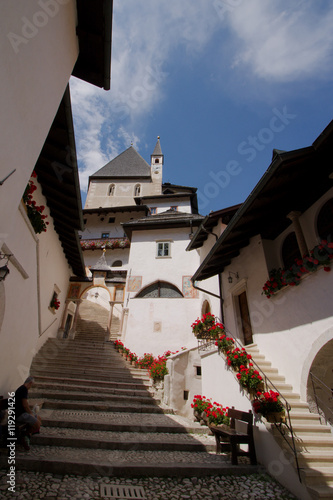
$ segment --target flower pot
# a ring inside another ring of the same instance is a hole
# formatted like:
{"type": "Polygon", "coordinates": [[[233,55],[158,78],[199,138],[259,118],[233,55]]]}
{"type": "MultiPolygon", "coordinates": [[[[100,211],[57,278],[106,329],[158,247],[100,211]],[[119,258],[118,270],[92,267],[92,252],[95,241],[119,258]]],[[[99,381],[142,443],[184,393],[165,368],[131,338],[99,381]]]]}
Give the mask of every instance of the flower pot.
{"type": "Polygon", "coordinates": [[[265,417],[268,423],[285,423],[286,421],[285,412],[283,411],[281,412],[272,412],[266,415],[265,417]]]}

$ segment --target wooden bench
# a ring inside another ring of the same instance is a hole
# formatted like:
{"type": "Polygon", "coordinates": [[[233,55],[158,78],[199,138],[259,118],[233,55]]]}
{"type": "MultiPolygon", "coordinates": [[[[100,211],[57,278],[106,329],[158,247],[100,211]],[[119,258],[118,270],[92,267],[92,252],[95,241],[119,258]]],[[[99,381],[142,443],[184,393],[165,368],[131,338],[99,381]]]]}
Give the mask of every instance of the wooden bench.
{"type": "Polygon", "coordinates": [[[228,410],[228,417],[230,417],[230,427],[226,425],[218,426],[211,424],[209,426],[215,437],[216,443],[216,454],[221,453],[221,445],[228,444],[231,450],[231,461],[233,465],[238,465],[238,456],[248,456],[252,465],[256,465],[257,463],[253,435],[253,414],[251,411],[245,412],[237,410],[233,407],[228,410]],[[236,421],[241,421],[246,428],[243,432],[236,429],[236,421]],[[240,444],[248,444],[248,451],[240,450],[240,444]]]}

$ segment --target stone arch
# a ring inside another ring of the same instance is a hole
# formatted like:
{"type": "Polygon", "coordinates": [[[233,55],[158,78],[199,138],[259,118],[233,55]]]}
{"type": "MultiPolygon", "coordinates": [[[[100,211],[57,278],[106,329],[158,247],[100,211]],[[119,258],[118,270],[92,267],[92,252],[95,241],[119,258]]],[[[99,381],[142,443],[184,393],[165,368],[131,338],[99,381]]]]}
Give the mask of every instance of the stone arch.
{"type": "Polygon", "coordinates": [[[317,355],[325,353],[325,350],[333,348],[333,325],[320,335],[314,342],[311,347],[310,351],[307,356],[303,364],[301,375],[301,384],[300,389],[301,397],[305,402],[308,396],[308,392],[309,376],[311,369],[314,365],[317,355]]]}
{"type": "Polygon", "coordinates": [[[135,298],[183,298],[184,296],[178,287],[172,283],[168,282],[164,280],[157,280],[145,286],[135,295],[135,298]],[[161,295],[160,292],[163,289],[170,292],[170,295],[166,294],[167,295],[161,295]],[[147,294],[151,291],[151,295],[147,294]]]}
{"type": "Polygon", "coordinates": [[[90,290],[96,288],[101,288],[108,292],[110,300],[111,302],[112,298],[111,291],[106,286],[102,285],[90,285],[83,290],[80,295],[80,299],[84,299],[84,294],[85,294],[90,290]]]}

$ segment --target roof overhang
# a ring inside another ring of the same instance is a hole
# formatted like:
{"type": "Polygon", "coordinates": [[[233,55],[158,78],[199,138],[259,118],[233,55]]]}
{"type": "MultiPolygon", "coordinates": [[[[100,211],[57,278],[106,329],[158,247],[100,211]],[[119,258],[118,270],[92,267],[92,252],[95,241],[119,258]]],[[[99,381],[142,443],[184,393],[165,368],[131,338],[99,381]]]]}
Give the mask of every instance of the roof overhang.
{"type": "Polygon", "coordinates": [[[68,85],[39,157],[35,166],[35,171],[48,205],[53,222],[68,262],[76,275],[80,276],[85,274],[84,262],[78,235],[78,230],[83,230],[83,223],[80,192],[73,125],[70,98],[69,87],[68,85]]]}
{"type": "Polygon", "coordinates": [[[139,212],[144,213],[146,216],[149,212],[149,208],[145,205],[139,205],[141,206],[134,205],[129,205],[131,206],[108,207],[104,207],[85,209],[83,211],[83,216],[93,214],[101,215],[103,214],[105,215],[113,213],[135,212],[139,212]]]}
{"type": "Polygon", "coordinates": [[[113,4],[113,0],[76,0],[78,21],[76,31],[79,43],[79,55],[72,73],[74,76],[106,90],[110,90],[111,58],[112,18],[113,4]]]}
{"type": "Polygon", "coordinates": [[[162,229],[169,229],[189,227],[190,228],[197,227],[201,224],[203,216],[193,217],[179,217],[161,218],[157,216],[152,216],[143,220],[130,221],[122,224],[124,230],[130,239],[133,231],[145,231],[149,230],[162,229]]]}
{"type": "Polygon", "coordinates": [[[280,153],[276,151],[271,164],[266,172],[240,209],[236,213],[227,227],[191,279],[197,281],[203,280],[220,273],[230,264],[233,258],[239,255],[241,249],[249,244],[251,237],[260,234],[263,239],[273,240],[290,225],[291,221],[286,216],[292,211],[304,212],[333,186],[333,180],[332,176],[333,168],[332,160],[333,154],[333,120],[314,143],[309,147],[285,153],[280,153]]]}
{"type": "Polygon", "coordinates": [[[212,212],[206,216],[202,223],[193,237],[190,243],[186,249],[188,251],[200,248],[204,243],[207,239],[209,234],[213,234],[212,231],[217,224],[220,219],[223,224],[228,224],[241,205],[239,204],[234,206],[212,212]]]}

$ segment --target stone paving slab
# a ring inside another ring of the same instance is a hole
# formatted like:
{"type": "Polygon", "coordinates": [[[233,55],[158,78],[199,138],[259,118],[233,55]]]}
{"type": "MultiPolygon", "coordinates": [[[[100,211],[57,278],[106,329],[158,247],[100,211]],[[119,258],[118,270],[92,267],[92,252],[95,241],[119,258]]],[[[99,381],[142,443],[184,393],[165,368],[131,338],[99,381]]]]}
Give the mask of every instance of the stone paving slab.
{"type": "Polygon", "coordinates": [[[9,492],[5,472],[0,472],[0,498],[9,499],[15,498],[19,500],[40,500],[44,499],[65,500],[100,500],[100,486],[104,484],[108,485],[123,484],[130,486],[138,486],[143,487],[147,500],[274,500],[295,500],[295,497],[269,476],[262,473],[247,475],[215,475],[207,477],[152,477],[146,478],[116,477],[112,478],[98,474],[94,474],[86,476],[60,475],[38,472],[17,472],[15,493],[9,492]]]}
{"type": "Polygon", "coordinates": [[[40,414],[43,424],[54,427],[70,427],[74,424],[79,423],[82,428],[90,429],[117,430],[121,431],[122,429],[134,432],[168,432],[206,434],[208,429],[196,422],[191,421],[179,415],[158,413],[159,414],[142,413],[136,414],[119,412],[114,412],[104,413],[106,412],[75,410],[71,411],[42,409],[40,414]]]}

